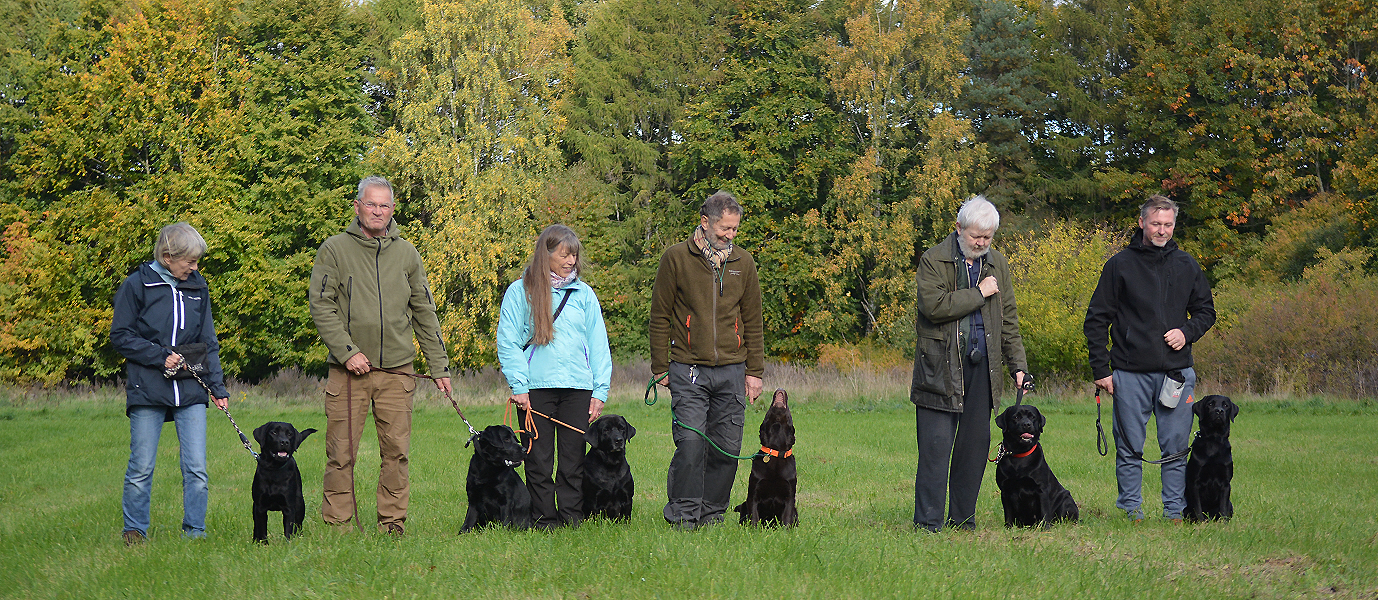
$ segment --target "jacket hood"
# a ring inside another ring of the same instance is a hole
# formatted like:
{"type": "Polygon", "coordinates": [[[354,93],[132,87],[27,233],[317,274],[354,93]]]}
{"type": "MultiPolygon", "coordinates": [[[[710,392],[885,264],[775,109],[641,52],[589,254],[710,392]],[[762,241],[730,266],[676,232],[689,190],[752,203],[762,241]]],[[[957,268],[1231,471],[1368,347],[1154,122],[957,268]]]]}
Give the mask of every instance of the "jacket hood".
{"type": "Polygon", "coordinates": [[[1128,247],[1136,251],[1153,254],[1158,253],[1166,254],[1178,249],[1175,239],[1169,239],[1167,243],[1162,247],[1155,246],[1150,243],[1145,242],[1143,229],[1137,227],[1130,241],[1128,247]]]}
{"type": "Polygon", "coordinates": [[[400,238],[400,230],[395,219],[390,219],[384,235],[377,238],[369,238],[364,232],[357,215],[345,230],[346,233],[352,236],[361,243],[369,244],[378,239],[384,239],[390,242],[400,238]]]}
{"type": "MultiPolygon", "coordinates": [[[[197,270],[191,272],[185,280],[178,283],[177,288],[184,290],[193,290],[206,289],[208,285],[205,279],[200,272],[197,270]]],[[[142,279],[142,283],[164,283],[162,277],[152,266],[153,262],[150,261],[141,263],[137,271],[142,279]]]]}

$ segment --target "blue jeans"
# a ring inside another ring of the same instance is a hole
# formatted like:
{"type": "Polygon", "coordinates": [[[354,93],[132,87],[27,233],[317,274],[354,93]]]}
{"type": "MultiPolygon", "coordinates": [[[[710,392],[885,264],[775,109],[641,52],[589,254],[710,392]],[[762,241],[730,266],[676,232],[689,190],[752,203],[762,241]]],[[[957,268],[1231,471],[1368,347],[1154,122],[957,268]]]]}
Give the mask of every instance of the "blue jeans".
{"type": "MultiPolygon", "coordinates": [[[[1116,446],[1116,473],[1119,493],[1116,506],[1133,518],[1143,518],[1141,487],[1143,466],[1140,457],[1146,443],[1146,427],[1150,416],[1157,418],[1157,439],[1161,458],[1185,450],[1189,445],[1193,419],[1192,405],[1188,401],[1194,390],[1196,375],[1192,368],[1181,370],[1187,379],[1180,403],[1170,410],[1157,401],[1166,374],[1162,372],[1141,373],[1113,370],[1114,397],[1112,429],[1116,446]]],[[[1163,465],[1161,469],[1163,516],[1167,518],[1181,518],[1185,505],[1185,475],[1187,459],[1183,458],[1163,465]]]]}
{"type": "Polygon", "coordinates": [[[166,415],[171,412],[178,436],[183,484],[183,534],[187,537],[196,538],[205,537],[205,518],[208,502],[208,478],[206,462],[206,403],[179,407],[135,406],[128,409],[131,437],[129,463],[124,482],[122,505],[125,531],[136,531],[146,535],[150,525],[150,504],[152,480],[156,463],[158,444],[166,415]]]}

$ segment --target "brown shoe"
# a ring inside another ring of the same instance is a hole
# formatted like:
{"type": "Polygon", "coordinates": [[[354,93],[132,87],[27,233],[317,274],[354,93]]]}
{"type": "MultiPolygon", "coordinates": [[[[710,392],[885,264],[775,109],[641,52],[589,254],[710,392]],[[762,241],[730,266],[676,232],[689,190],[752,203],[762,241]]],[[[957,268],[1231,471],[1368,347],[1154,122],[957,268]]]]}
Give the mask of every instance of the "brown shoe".
{"type": "Polygon", "coordinates": [[[127,547],[144,543],[147,540],[144,534],[136,530],[127,530],[122,533],[123,542],[127,547]]]}
{"type": "Polygon", "coordinates": [[[404,527],[399,523],[389,523],[381,527],[384,533],[390,536],[401,538],[404,534],[404,527]]]}
{"type": "Polygon", "coordinates": [[[1174,518],[1170,521],[1174,524],[1180,525],[1184,522],[1182,518],[1174,518]]]}

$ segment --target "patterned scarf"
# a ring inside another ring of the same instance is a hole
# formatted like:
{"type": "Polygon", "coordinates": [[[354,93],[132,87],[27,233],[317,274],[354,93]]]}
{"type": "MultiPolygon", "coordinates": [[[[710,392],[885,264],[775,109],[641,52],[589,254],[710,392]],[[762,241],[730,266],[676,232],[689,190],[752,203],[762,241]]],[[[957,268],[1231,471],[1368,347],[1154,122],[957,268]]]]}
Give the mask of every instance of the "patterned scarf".
{"type": "Polygon", "coordinates": [[[694,230],[693,241],[712,268],[717,272],[721,270],[723,264],[732,251],[733,246],[730,242],[726,248],[721,250],[714,248],[707,238],[706,231],[700,226],[694,230]]]}
{"type": "Polygon", "coordinates": [[[552,289],[561,289],[569,285],[578,279],[578,271],[576,269],[571,271],[570,275],[568,277],[562,278],[552,271],[550,273],[550,280],[552,289]]]}

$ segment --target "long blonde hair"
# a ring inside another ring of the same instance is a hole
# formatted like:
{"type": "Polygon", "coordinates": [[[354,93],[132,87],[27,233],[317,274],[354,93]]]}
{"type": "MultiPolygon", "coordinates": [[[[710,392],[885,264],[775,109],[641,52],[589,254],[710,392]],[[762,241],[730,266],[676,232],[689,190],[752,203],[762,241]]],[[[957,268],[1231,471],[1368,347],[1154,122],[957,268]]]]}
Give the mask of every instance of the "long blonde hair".
{"type": "Polygon", "coordinates": [[[546,345],[554,339],[554,327],[550,276],[551,268],[550,256],[562,246],[576,255],[575,269],[582,274],[584,267],[581,243],[573,230],[563,224],[554,224],[544,229],[536,240],[530,259],[523,275],[524,288],[531,312],[533,333],[531,345],[546,345]]]}

